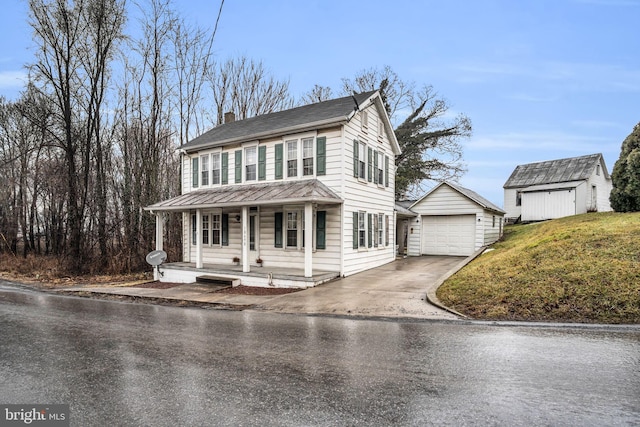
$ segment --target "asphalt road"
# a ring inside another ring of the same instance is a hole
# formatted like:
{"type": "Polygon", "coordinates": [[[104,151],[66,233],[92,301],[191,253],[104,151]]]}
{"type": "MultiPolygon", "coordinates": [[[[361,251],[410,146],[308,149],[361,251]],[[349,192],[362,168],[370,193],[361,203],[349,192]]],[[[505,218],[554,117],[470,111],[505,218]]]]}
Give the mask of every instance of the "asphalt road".
{"type": "Polygon", "coordinates": [[[12,288],[0,283],[0,404],[70,404],[71,425],[77,426],[314,425],[511,425],[640,425],[640,329],[576,328],[490,325],[458,322],[380,321],[156,306],[66,297],[12,288]]]}

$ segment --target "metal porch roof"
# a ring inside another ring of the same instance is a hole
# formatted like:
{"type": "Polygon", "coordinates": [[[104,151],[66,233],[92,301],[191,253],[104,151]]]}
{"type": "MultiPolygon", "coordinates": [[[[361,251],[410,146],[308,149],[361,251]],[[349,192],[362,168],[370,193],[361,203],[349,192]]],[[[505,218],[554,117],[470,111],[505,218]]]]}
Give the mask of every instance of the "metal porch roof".
{"type": "Polygon", "coordinates": [[[342,199],[320,181],[316,179],[262,183],[239,185],[229,185],[208,189],[197,190],[145,207],[149,211],[180,211],[194,209],[229,207],[288,204],[309,202],[320,203],[342,203],[342,199]]]}

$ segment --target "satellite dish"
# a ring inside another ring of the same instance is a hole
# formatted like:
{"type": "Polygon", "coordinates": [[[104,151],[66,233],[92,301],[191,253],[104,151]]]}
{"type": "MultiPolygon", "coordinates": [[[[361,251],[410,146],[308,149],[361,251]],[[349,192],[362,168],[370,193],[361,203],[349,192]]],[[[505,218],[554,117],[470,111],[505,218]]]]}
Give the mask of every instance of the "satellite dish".
{"type": "Polygon", "coordinates": [[[167,254],[165,251],[161,250],[155,250],[151,252],[146,256],[146,262],[152,266],[156,267],[157,266],[161,265],[167,258],[167,254]]]}

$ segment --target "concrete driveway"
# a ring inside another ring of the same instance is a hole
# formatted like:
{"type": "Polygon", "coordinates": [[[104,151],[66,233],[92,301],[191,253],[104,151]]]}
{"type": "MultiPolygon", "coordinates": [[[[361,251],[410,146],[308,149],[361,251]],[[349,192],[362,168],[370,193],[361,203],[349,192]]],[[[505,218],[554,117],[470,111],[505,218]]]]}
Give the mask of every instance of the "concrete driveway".
{"type": "Polygon", "coordinates": [[[427,302],[427,292],[432,302],[435,298],[435,290],[443,279],[463,266],[474,257],[422,256],[397,260],[389,264],[305,290],[277,296],[269,295],[237,295],[216,292],[217,288],[204,284],[185,284],[167,289],[145,288],[130,286],[80,286],[61,290],[63,291],[82,292],[187,301],[221,305],[247,310],[269,311],[281,313],[312,314],[400,318],[443,319],[460,319],[456,315],[427,302]]]}
{"type": "Polygon", "coordinates": [[[318,286],[304,291],[273,297],[255,306],[254,309],[258,309],[283,313],[296,313],[369,316],[378,317],[402,317],[440,319],[459,319],[459,317],[427,302],[425,297],[429,290],[435,290],[441,278],[452,270],[461,268],[465,264],[466,257],[434,256],[424,256],[400,259],[386,265],[318,286]]]}

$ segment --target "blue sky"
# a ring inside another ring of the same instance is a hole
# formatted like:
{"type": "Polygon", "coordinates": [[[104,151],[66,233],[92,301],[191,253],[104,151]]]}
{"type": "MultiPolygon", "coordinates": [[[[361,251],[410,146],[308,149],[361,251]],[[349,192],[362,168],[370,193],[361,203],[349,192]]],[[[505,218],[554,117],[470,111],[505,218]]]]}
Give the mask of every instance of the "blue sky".
{"type": "MultiPolygon", "coordinates": [[[[501,206],[503,202],[502,186],[517,164],[603,152],[610,173],[619,155],[621,143],[640,119],[640,0],[521,0],[361,1],[225,0],[215,44],[215,54],[220,59],[241,55],[262,61],[274,76],[289,79],[292,95],[298,97],[316,84],[332,87],[337,93],[342,77],[352,77],[361,70],[388,65],[404,80],[413,81],[419,86],[428,84],[451,103],[451,114],[463,113],[470,117],[474,126],[473,136],[463,142],[468,171],[460,183],[501,206]]],[[[27,23],[26,6],[22,0],[4,0],[0,26],[0,94],[14,100],[21,87],[22,65],[32,60],[31,33],[27,23]]],[[[175,0],[175,4],[188,20],[213,29],[220,0],[175,0]]]]}

